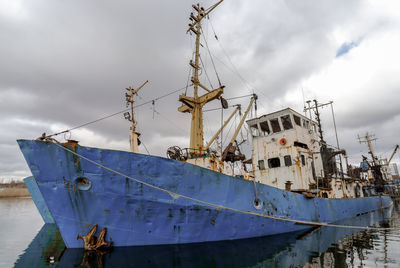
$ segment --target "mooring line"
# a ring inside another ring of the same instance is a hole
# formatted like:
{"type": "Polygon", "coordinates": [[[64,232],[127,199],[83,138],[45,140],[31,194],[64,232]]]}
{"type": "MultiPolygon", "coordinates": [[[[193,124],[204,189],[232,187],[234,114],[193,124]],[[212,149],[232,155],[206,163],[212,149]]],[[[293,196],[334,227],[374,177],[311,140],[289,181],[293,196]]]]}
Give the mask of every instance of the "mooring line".
{"type": "Polygon", "coordinates": [[[400,230],[400,227],[373,227],[365,226],[343,225],[332,224],[321,222],[314,222],[310,221],[298,220],[276,216],[269,215],[248,211],[237,209],[215,204],[173,192],[140,180],[133,178],[122,173],[105,166],[101,164],[75,152],[64,146],[55,139],[50,138],[51,141],[53,141],[55,145],[85,160],[91,163],[109,171],[116,174],[152,188],[165,192],[169,194],[174,198],[179,197],[197,202],[203,204],[214,207],[218,209],[224,209],[245,214],[262,217],[277,220],[292,222],[296,224],[308,225],[324,227],[328,227],[343,228],[354,229],[377,230],[400,230]]]}

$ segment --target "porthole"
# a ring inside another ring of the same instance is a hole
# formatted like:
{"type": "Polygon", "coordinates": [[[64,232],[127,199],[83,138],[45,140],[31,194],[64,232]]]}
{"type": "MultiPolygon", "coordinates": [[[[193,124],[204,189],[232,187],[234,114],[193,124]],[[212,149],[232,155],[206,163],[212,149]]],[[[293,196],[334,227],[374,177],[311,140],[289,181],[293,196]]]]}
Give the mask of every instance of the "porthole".
{"type": "Polygon", "coordinates": [[[254,207],[259,210],[260,209],[262,208],[263,204],[261,200],[259,199],[255,199],[253,202],[254,207]]]}
{"type": "Polygon", "coordinates": [[[91,181],[88,179],[84,177],[79,177],[75,179],[75,184],[78,189],[81,190],[87,191],[88,190],[91,188],[91,181]]]}

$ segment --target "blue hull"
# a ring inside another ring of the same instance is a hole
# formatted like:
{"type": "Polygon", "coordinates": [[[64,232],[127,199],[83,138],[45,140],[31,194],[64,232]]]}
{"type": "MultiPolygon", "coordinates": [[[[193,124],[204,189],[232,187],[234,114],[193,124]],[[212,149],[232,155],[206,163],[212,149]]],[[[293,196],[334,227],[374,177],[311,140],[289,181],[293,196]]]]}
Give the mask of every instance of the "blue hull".
{"type": "MultiPolygon", "coordinates": [[[[329,259],[335,263],[335,267],[346,267],[346,255],[349,250],[342,241],[351,241],[351,237],[361,231],[357,229],[326,227],[318,228],[312,231],[308,230],[266,237],[209,243],[136,247],[118,247],[109,252],[105,258],[98,258],[103,253],[95,254],[78,249],[65,249],[62,239],[57,230],[55,224],[45,224],[29,246],[14,264],[14,268],[25,267],[48,267],[50,255],[54,257],[53,267],[81,267],[83,262],[88,267],[127,267],[133,264],[137,267],[175,267],[282,267],[302,267],[314,262],[315,258],[324,259],[324,253],[331,254],[332,245],[340,245],[345,247],[334,252],[334,259],[329,259]]],[[[370,226],[376,224],[388,224],[391,217],[392,205],[391,209],[382,210],[343,220],[337,224],[345,225],[370,226]]],[[[370,249],[370,242],[355,245],[357,252],[370,249]]],[[[377,237],[377,232],[361,232],[365,235],[377,237]]],[[[364,237],[362,241],[367,241],[368,238],[364,237]]]]}
{"type": "Polygon", "coordinates": [[[43,220],[46,223],[54,224],[55,223],[48,208],[44,199],[39,189],[35,179],[33,176],[24,179],[24,182],[30,194],[33,201],[43,220]]]}
{"type": "Polygon", "coordinates": [[[100,229],[107,227],[106,241],[113,241],[114,246],[156,245],[229,240],[264,236],[290,232],[309,228],[309,226],[296,224],[292,221],[286,221],[269,218],[272,216],[301,221],[326,222],[330,223],[391,205],[393,201],[387,196],[379,196],[349,199],[339,199],[307,198],[302,195],[256,183],[257,194],[262,203],[261,207],[254,207],[255,189],[253,182],[215,172],[183,162],[158,157],[119,151],[77,146],[71,147],[76,153],[125,175],[119,175],[68,152],[54,143],[26,140],[18,140],[21,149],[67,247],[72,248],[83,247],[83,241],[75,239],[77,235],[87,234],[94,224],[98,224],[100,229]],[[191,198],[184,198],[138,182],[133,179],[191,198]],[[82,186],[80,177],[87,179],[91,184],[82,186]]]}

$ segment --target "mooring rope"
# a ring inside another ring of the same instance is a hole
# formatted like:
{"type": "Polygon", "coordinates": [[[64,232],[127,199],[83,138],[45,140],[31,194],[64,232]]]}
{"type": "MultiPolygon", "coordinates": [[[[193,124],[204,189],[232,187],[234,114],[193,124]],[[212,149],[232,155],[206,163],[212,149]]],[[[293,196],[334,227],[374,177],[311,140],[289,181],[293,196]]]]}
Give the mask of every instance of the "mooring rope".
{"type": "Polygon", "coordinates": [[[223,209],[255,216],[267,218],[277,220],[291,222],[298,224],[309,225],[324,227],[330,227],[343,228],[354,229],[377,230],[400,230],[400,227],[373,227],[365,226],[345,225],[331,224],[323,222],[316,222],[310,221],[298,220],[277,216],[268,215],[254,212],[237,209],[215,204],[205,201],[176,193],[148,183],[131,177],[122,173],[105,166],[90,159],[67,148],[56,140],[51,138],[47,140],[53,141],[55,145],[91,163],[111,172],[134,181],[141,184],[160,191],[165,192],[171,195],[171,197],[175,199],[179,197],[197,202],[203,204],[214,207],[218,209],[223,209]]]}

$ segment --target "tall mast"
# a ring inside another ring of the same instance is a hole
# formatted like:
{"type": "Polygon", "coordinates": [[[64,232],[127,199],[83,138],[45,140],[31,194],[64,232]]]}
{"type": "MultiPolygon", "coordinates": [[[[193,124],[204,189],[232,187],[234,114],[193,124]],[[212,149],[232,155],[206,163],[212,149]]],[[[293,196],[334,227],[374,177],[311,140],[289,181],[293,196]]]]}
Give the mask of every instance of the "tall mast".
{"type": "Polygon", "coordinates": [[[195,62],[191,60],[189,64],[193,69],[193,75],[191,79],[194,89],[193,97],[186,96],[185,94],[180,95],[178,100],[182,102],[182,106],[178,108],[178,111],[186,113],[191,113],[192,117],[191,121],[190,148],[191,153],[201,154],[204,152],[203,123],[203,118],[202,109],[205,104],[222,96],[224,86],[213,90],[208,89],[207,87],[201,84],[199,80],[200,58],[200,47],[201,25],[201,20],[205,17],[224,0],[221,0],[206,10],[198,4],[192,6],[195,12],[190,14],[190,22],[188,32],[192,32],[196,35],[195,48],[196,48],[195,55],[195,62]],[[208,92],[203,95],[199,96],[199,87],[208,92]]]}
{"type": "Polygon", "coordinates": [[[139,143],[138,137],[140,136],[140,133],[136,131],[136,123],[134,115],[134,95],[137,95],[138,91],[149,81],[147,79],[140,87],[136,89],[134,89],[131,87],[126,88],[126,89],[129,93],[125,94],[126,98],[127,106],[131,105],[131,115],[129,115],[129,113],[125,115],[125,118],[130,121],[131,121],[130,134],[130,146],[131,152],[136,153],[140,152],[139,151],[138,149],[139,143]]]}
{"type": "Polygon", "coordinates": [[[318,125],[318,129],[320,138],[322,144],[325,144],[325,142],[323,138],[323,133],[321,123],[320,114],[318,108],[319,107],[321,107],[318,104],[317,100],[314,100],[315,106],[315,114],[318,125]]]}
{"type": "Polygon", "coordinates": [[[358,137],[360,143],[367,143],[368,147],[370,151],[371,156],[375,165],[379,165],[379,163],[375,155],[375,153],[372,145],[372,141],[376,140],[377,139],[373,137],[376,135],[371,135],[367,132],[365,136],[363,138],[365,139],[358,137]]]}

